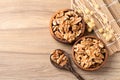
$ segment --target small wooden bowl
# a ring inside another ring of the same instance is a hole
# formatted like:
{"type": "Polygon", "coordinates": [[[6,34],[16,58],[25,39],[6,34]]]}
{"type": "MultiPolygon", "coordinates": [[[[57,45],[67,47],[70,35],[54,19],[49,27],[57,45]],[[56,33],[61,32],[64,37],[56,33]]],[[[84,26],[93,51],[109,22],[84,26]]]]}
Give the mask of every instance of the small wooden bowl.
{"type": "Polygon", "coordinates": [[[81,15],[82,20],[83,21],[81,21],[83,26],[81,30],[81,34],[77,37],[76,38],[75,40],[71,42],[71,43],[64,39],[60,39],[57,37],[56,36],[53,31],[52,28],[52,23],[55,17],[60,11],[65,11],[63,12],[70,11],[75,11],[71,9],[62,9],[64,10],[60,10],[53,14],[53,16],[51,17],[49,29],[50,29],[50,32],[53,38],[58,41],[62,43],[68,44],[72,44],[84,35],[85,29],[85,23],[82,16],[81,15]]]}
{"type": "Polygon", "coordinates": [[[108,58],[108,51],[107,47],[106,47],[104,42],[98,38],[94,36],[85,36],[81,38],[77,41],[75,43],[72,48],[72,58],[74,62],[77,66],[79,68],[83,70],[90,71],[98,70],[100,68],[105,64],[108,58]],[[74,54],[75,56],[74,49],[74,45],[75,45],[80,42],[83,38],[90,38],[99,40],[103,43],[106,50],[106,52],[104,56],[105,57],[103,63],[100,65],[94,68],[84,68],[80,66],[76,60],[74,54]]]}

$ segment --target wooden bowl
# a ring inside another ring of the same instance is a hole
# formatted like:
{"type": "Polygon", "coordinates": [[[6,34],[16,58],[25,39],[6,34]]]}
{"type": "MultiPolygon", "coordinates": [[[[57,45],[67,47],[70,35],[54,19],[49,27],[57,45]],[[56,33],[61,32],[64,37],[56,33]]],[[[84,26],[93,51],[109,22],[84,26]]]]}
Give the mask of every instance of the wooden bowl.
{"type": "MultiPolygon", "coordinates": [[[[82,21],[81,20],[82,23],[81,34],[77,37],[76,37],[74,41],[70,42],[66,41],[68,40],[58,38],[54,33],[52,29],[54,29],[52,27],[52,23],[57,14],[61,11],[65,11],[63,12],[70,11],[75,11],[71,9],[64,9],[62,10],[57,11],[54,15],[53,13],[53,17],[52,15],[50,22],[50,27],[49,25],[50,32],[53,38],[58,41],[62,43],[68,44],[72,44],[76,41],[81,37],[84,35],[85,29],[85,23],[82,16],[81,15],[82,21]]],[[[76,13],[78,14],[77,11],[76,13]]],[[[80,15],[80,14],[79,13],[79,15],[80,15]]]]}
{"type": "Polygon", "coordinates": [[[75,43],[72,48],[72,58],[74,62],[77,66],[79,68],[83,70],[90,71],[98,70],[100,68],[106,63],[108,56],[108,50],[106,46],[103,41],[98,38],[94,36],[85,36],[81,38],[77,41],[75,43]],[[94,68],[84,68],[78,64],[78,63],[75,58],[74,47],[74,45],[78,44],[83,38],[90,38],[94,39],[99,40],[104,44],[104,49],[106,49],[106,52],[104,56],[104,61],[98,66],[94,68]]]}

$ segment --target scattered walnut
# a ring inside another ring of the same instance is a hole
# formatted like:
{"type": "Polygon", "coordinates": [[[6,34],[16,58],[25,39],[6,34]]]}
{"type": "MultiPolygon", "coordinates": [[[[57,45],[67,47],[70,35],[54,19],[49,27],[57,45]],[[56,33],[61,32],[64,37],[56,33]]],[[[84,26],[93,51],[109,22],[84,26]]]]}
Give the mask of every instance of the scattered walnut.
{"type": "Polygon", "coordinates": [[[111,27],[111,26],[105,28],[103,28],[105,29],[101,28],[98,30],[99,32],[103,37],[106,41],[111,42],[109,41],[114,41],[115,39],[114,31],[111,27]]]}
{"type": "Polygon", "coordinates": [[[101,33],[105,32],[104,31],[103,27],[102,29],[101,27],[98,31],[101,33]]]}
{"type": "Polygon", "coordinates": [[[67,57],[65,55],[62,51],[58,50],[54,50],[51,54],[53,54],[51,56],[51,60],[57,64],[61,66],[67,65],[66,64],[68,61],[67,57]]]}
{"type": "Polygon", "coordinates": [[[83,22],[83,20],[80,14],[72,10],[66,10],[64,11],[59,11],[54,17],[51,24],[52,24],[52,30],[55,36],[60,39],[63,40],[65,40],[69,42],[70,43],[74,42],[77,37],[82,35],[82,32],[84,32],[83,29],[84,31],[83,26],[84,28],[83,24],[82,20],[83,22]]]}
{"type": "Polygon", "coordinates": [[[80,41],[72,47],[75,47],[73,48],[74,54],[75,59],[78,64],[82,67],[87,69],[90,68],[94,68],[101,65],[103,63],[105,56],[106,51],[105,46],[101,41],[95,38],[89,37],[85,37],[80,40],[82,41],[80,41]]]}

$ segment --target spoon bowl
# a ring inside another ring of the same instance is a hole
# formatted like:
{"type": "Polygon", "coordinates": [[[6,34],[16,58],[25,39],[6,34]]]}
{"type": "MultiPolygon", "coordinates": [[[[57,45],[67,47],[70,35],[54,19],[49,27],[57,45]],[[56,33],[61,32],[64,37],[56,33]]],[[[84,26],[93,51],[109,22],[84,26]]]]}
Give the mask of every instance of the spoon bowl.
{"type": "Polygon", "coordinates": [[[69,58],[67,53],[64,51],[60,49],[55,49],[62,52],[63,54],[64,52],[64,56],[65,55],[67,59],[67,63],[63,66],[61,66],[52,60],[51,57],[53,55],[50,55],[50,60],[54,67],[55,66],[57,68],[61,69],[68,70],[67,66],[70,65],[71,65],[71,63],[70,58],[69,58]]]}

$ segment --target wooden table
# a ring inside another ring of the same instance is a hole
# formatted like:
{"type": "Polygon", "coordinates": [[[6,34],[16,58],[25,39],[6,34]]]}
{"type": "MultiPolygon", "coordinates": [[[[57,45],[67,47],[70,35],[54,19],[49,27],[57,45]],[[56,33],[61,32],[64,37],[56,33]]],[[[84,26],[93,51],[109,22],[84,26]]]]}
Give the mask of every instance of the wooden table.
{"type": "MultiPolygon", "coordinates": [[[[51,16],[54,12],[54,11],[65,8],[70,8],[70,0],[1,0],[0,3],[0,80],[77,80],[72,74],[66,71],[59,70],[52,66],[49,60],[49,53],[53,50],[57,48],[63,49],[69,53],[71,53],[71,46],[63,44],[60,43],[54,40],[51,36],[48,29],[49,25],[49,21],[51,16]]],[[[91,72],[84,71],[80,69],[78,69],[74,64],[74,66],[78,73],[79,73],[87,80],[120,80],[120,53],[117,53],[109,58],[106,65],[101,69],[97,71],[91,72]]]]}

